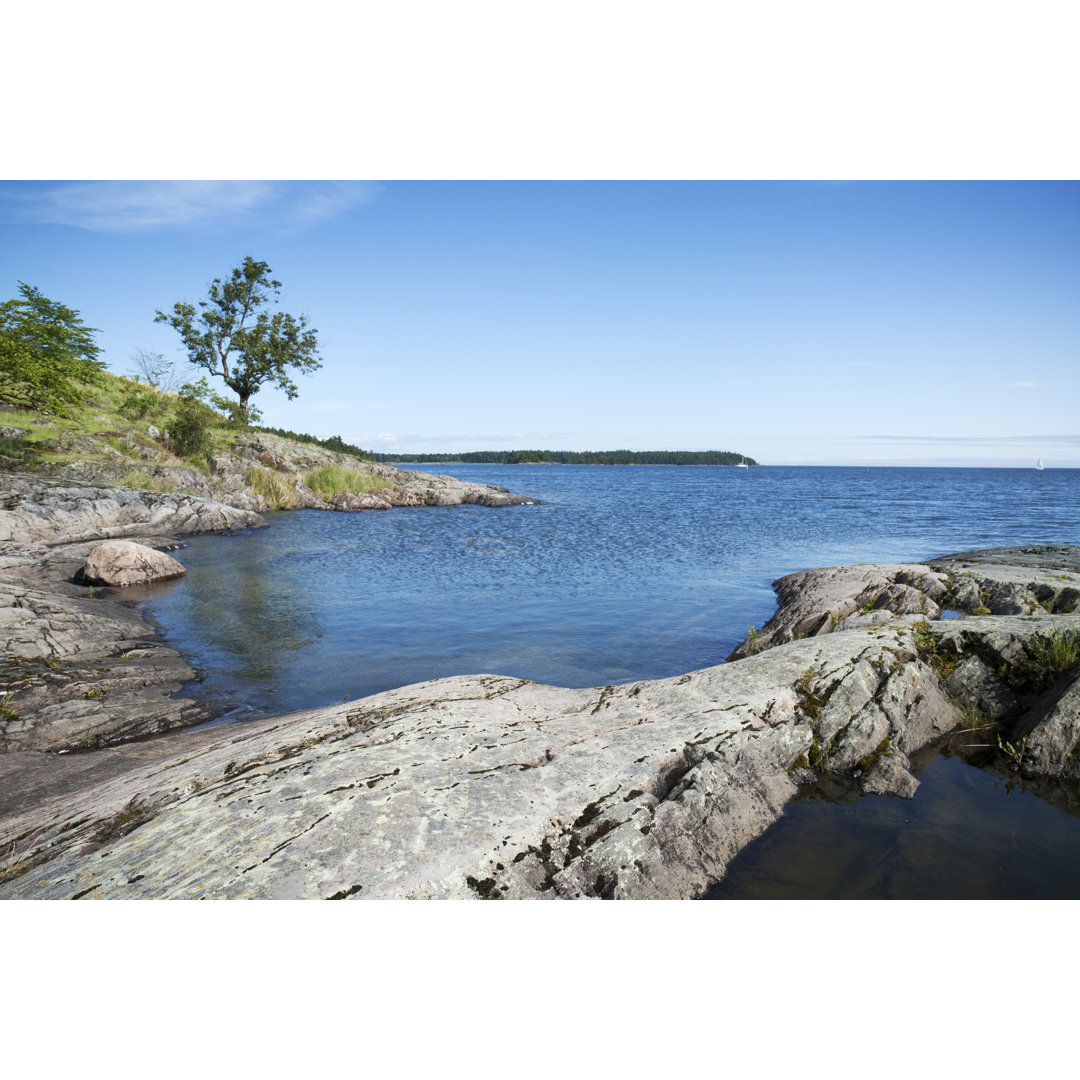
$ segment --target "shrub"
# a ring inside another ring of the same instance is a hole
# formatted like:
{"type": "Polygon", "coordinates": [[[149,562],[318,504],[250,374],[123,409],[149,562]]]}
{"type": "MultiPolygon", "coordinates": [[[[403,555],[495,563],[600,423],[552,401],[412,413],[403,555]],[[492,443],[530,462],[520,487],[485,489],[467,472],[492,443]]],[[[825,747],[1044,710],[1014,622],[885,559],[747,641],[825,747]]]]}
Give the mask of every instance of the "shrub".
{"type": "Polygon", "coordinates": [[[174,453],[181,457],[189,457],[207,453],[212,448],[213,440],[211,429],[220,419],[218,414],[185,387],[179,396],[174,416],[170,426],[174,453]]]}

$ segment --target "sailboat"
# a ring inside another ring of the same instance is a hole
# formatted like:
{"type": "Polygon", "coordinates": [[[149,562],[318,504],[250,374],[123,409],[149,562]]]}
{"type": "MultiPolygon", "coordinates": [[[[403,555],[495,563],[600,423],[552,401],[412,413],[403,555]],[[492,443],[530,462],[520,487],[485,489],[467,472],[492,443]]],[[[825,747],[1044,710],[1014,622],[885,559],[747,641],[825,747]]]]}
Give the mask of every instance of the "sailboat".
{"type": "Polygon", "coordinates": [[[737,467],[749,469],[749,466],[744,457],[738,464],[737,467]]]}
{"type": "Polygon", "coordinates": [[[1038,470],[1044,470],[1044,463],[1042,458],[1039,458],[1035,467],[1037,471],[1038,470]]]}

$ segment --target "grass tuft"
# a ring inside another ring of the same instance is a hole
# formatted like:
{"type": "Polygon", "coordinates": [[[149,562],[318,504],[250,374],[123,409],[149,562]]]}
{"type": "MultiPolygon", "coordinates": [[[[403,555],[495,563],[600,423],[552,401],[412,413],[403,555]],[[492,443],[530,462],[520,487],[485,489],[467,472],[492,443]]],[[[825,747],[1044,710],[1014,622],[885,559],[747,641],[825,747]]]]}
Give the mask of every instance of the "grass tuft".
{"type": "Polygon", "coordinates": [[[245,481],[248,487],[268,500],[271,509],[294,509],[298,501],[295,485],[291,477],[267,468],[255,467],[248,471],[245,481]]]}
{"type": "Polygon", "coordinates": [[[328,465],[312,471],[306,475],[305,482],[309,488],[324,500],[338,494],[372,494],[392,486],[388,481],[372,473],[355,470],[339,465],[328,465]]]}

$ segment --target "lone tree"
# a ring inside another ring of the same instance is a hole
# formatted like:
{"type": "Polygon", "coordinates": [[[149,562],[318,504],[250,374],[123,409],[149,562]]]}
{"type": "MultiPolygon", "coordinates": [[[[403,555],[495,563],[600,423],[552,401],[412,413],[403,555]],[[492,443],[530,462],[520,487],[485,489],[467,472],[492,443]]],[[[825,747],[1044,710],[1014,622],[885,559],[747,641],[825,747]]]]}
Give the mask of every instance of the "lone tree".
{"type": "Polygon", "coordinates": [[[154,321],[167,323],[180,333],[191,364],[221,378],[239,397],[239,406],[215,397],[215,402],[231,411],[235,418],[245,423],[249,421],[249,400],[263,384],[271,383],[284,390],[290,400],[296,397],[299,390],[288,374],[293,369],[307,374],[322,366],[317,351],[317,331],[308,327],[305,315],[297,318],[282,312],[271,314],[265,309],[277,300],[281,283],[270,278],[270,266],[248,256],[226,281],[215,279],[209,289],[209,298],[196,306],[177,302],[169,315],[159,310],[154,321]]]}
{"type": "Polygon", "coordinates": [[[91,337],[97,330],[84,325],[78,312],[43,296],[38,289],[19,282],[20,298],[0,303],[0,397],[8,401],[38,407],[58,415],[68,415],[71,407],[83,399],[80,384],[100,384],[103,364],[98,358],[100,350],[91,337]]]}
{"type": "Polygon", "coordinates": [[[165,357],[162,353],[137,347],[131,358],[136,380],[144,380],[146,384],[157,390],[167,393],[176,392],[185,379],[183,373],[177,370],[176,361],[165,357]]]}

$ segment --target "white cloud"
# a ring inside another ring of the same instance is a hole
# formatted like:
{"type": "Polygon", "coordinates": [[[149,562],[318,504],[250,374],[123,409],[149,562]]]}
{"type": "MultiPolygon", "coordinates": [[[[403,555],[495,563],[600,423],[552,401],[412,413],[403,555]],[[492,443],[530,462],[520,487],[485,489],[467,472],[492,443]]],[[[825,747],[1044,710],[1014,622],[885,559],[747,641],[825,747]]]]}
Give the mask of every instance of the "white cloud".
{"type": "Polygon", "coordinates": [[[1006,389],[1026,389],[1039,387],[1042,384],[1035,382],[1014,382],[1016,383],[1002,384],[999,388],[1006,389]]]}
{"type": "Polygon", "coordinates": [[[0,207],[6,220],[22,223],[57,224],[104,232],[178,228],[234,222],[267,211],[276,227],[296,231],[324,222],[375,196],[378,187],[364,182],[186,181],[85,181],[50,184],[3,191],[0,207]]]}

